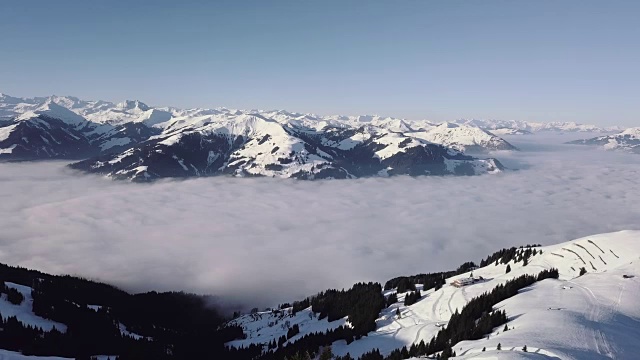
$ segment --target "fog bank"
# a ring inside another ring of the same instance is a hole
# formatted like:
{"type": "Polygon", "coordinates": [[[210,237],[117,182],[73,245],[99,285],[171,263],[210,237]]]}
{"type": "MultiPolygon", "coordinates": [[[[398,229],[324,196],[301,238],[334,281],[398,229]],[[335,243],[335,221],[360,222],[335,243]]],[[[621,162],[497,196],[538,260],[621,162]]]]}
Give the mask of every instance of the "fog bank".
{"type": "Polygon", "coordinates": [[[247,305],[270,305],[299,298],[330,287],[342,288],[362,280],[384,281],[394,276],[451,269],[468,260],[477,260],[500,248],[529,243],[551,244],[594,233],[640,228],[640,156],[561,145],[561,138],[537,135],[507,138],[525,151],[513,154],[494,154],[509,167],[522,169],[493,176],[371,179],[307,182],[294,180],[215,178],[159,182],[152,184],[134,184],[74,173],[58,162],[0,164],[0,262],[56,273],[68,273],[106,281],[130,291],[181,290],[212,294],[231,302],[240,301],[247,305]]]}

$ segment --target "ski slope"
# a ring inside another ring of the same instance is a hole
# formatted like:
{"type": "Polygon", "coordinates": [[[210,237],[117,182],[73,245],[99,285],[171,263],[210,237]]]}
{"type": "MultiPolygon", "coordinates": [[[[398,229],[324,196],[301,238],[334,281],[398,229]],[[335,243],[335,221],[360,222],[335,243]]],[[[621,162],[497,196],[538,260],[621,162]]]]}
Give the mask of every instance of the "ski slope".
{"type": "MultiPolygon", "coordinates": [[[[460,287],[451,286],[453,280],[470,277],[470,272],[447,279],[447,284],[437,291],[432,289],[422,293],[422,299],[410,306],[403,306],[405,293],[398,294],[398,302],[383,310],[377,320],[377,330],[347,345],[345,341],[337,341],[332,346],[334,354],[342,356],[348,353],[355,358],[376,348],[384,355],[395,349],[423,341],[428,342],[451,317],[456,310],[460,310],[471,299],[492,289],[497,285],[524,274],[536,275],[544,269],[557,268],[560,274],[559,279],[546,279],[522,290],[519,294],[496,305],[496,309],[507,310],[509,332],[500,327],[482,340],[460,342],[453,347],[460,359],[636,359],[640,351],[640,306],[637,300],[640,296],[640,231],[622,231],[614,233],[595,235],[555,245],[535,248],[543,252],[531,257],[527,266],[521,262],[486,266],[472,271],[473,277],[485,279],[471,285],[460,287]],[[579,277],[580,267],[585,267],[588,273],[579,277]],[[505,273],[508,264],[512,272],[505,273]],[[528,352],[521,351],[526,344],[528,352]],[[398,308],[401,314],[399,318],[396,314],[398,308]],[[496,350],[499,343],[502,350],[496,350]]],[[[257,336],[250,330],[246,339],[229,345],[235,346],[266,342],[283,334],[278,332],[257,336]]],[[[236,323],[249,330],[258,326],[245,318],[236,323]]],[[[388,290],[385,295],[396,291],[388,290]]],[[[334,323],[341,325],[341,320],[334,323]]]]}
{"type": "Polygon", "coordinates": [[[265,311],[252,314],[247,314],[233,320],[230,324],[242,327],[247,339],[234,340],[226,345],[238,348],[246,347],[252,344],[266,344],[274,340],[278,342],[280,336],[286,335],[288,329],[297,324],[301,332],[287,341],[287,343],[294,342],[303,336],[309,334],[316,332],[325,332],[339,327],[343,325],[349,326],[347,319],[345,318],[330,322],[326,318],[321,320],[317,319],[318,314],[313,314],[310,307],[300,311],[293,315],[291,313],[291,307],[285,309],[272,311],[265,311]]]}
{"type": "Polygon", "coordinates": [[[17,290],[23,295],[24,299],[21,304],[15,305],[9,302],[5,293],[0,298],[0,313],[5,320],[9,317],[15,316],[17,320],[26,325],[30,325],[35,327],[39,327],[46,331],[51,331],[54,327],[61,332],[66,332],[67,326],[64,324],[40,317],[35,314],[32,309],[33,299],[31,293],[33,288],[9,282],[5,282],[6,286],[17,290]]]}

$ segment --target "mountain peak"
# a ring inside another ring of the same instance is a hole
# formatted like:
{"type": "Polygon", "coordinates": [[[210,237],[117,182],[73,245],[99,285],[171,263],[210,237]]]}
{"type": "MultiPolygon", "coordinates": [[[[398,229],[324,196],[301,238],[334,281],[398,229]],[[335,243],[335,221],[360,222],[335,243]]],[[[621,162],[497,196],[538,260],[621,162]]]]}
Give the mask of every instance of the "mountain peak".
{"type": "Polygon", "coordinates": [[[437,126],[437,128],[442,129],[452,128],[456,128],[460,127],[460,125],[453,123],[449,122],[445,122],[437,126]]]}
{"type": "Polygon", "coordinates": [[[15,97],[9,95],[4,93],[0,93],[0,101],[4,102],[2,103],[13,104],[17,104],[21,102],[22,100],[21,98],[15,97]]]}
{"type": "Polygon", "coordinates": [[[124,110],[132,110],[137,109],[141,111],[146,111],[150,109],[150,107],[144,103],[138,100],[126,100],[122,102],[121,102],[116,105],[117,108],[124,110]]]}
{"type": "Polygon", "coordinates": [[[640,127],[636,127],[632,128],[629,128],[621,132],[620,135],[630,135],[638,137],[640,137],[640,127]]]}
{"type": "Polygon", "coordinates": [[[28,111],[20,115],[17,119],[20,120],[27,120],[36,117],[40,115],[45,115],[57,119],[61,120],[66,123],[74,125],[78,125],[86,121],[86,119],[65,107],[58,104],[51,99],[49,99],[39,107],[32,111],[28,111]]]}

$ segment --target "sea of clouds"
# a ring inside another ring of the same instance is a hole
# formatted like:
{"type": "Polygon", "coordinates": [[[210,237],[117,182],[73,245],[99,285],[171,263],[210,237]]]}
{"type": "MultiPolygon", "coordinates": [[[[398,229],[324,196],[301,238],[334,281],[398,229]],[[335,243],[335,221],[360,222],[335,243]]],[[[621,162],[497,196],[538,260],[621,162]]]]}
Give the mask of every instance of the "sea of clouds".
{"type": "Polygon", "coordinates": [[[560,144],[568,138],[556,135],[533,135],[507,138],[524,151],[493,154],[514,170],[502,174],[473,177],[405,177],[311,182],[273,179],[206,178],[183,181],[164,181],[151,184],[131,184],[73,172],[59,162],[0,163],[0,262],[28,267],[57,274],[67,273],[105,281],[133,292],[152,290],[182,290],[218,296],[222,303],[267,306],[300,298],[328,288],[345,288],[358,281],[385,281],[395,276],[452,269],[469,260],[477,261],[498,249],[530,243],[552,244],[591,234],[628,229],[640,229],[640,156],[560,144]]]}

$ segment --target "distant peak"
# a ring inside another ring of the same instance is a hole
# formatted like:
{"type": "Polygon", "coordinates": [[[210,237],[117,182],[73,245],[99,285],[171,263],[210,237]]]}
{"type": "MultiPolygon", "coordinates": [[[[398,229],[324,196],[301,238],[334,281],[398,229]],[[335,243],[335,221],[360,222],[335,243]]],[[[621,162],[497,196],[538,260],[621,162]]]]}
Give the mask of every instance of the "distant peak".
{"type": "Polygon", "coordinates": [[[634,128],[629,128],[625,130],[620,134],[622,135],[629,135],[640,136],[640,127],[632,127],[634,128]]]}
{"type": "Polygon", "coordinates": [[[447,128],[458,128],[459,126],[459,125],[449,122],[445,122],[439,125],[438,124],[438,128],[444,129],[447,128]]]}
{"type": "Polygon", "coordinates": [[[126,100],[117,104],[117,108],[124,110],[131,110],[138,109],[142,111],[146,111],[150,109],[150,107],[144,103],[138,100],[126,100]]]}
{"type": "Polygon", "coordinates": [[[22,99],[15,97],[9,95],[4,93],[0,93],[0,100],[1,100],[6,103],[17,103],[21,101],[22,99]]]}

